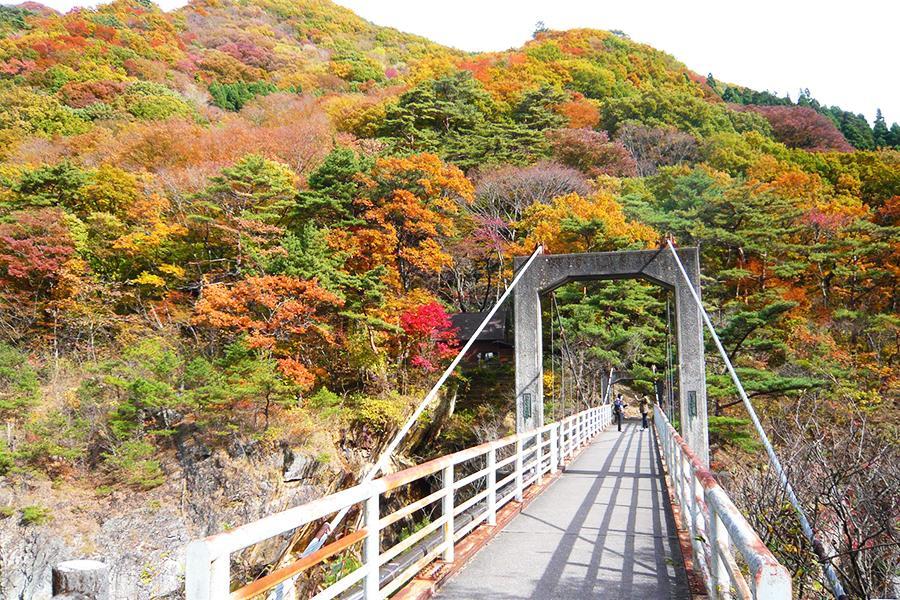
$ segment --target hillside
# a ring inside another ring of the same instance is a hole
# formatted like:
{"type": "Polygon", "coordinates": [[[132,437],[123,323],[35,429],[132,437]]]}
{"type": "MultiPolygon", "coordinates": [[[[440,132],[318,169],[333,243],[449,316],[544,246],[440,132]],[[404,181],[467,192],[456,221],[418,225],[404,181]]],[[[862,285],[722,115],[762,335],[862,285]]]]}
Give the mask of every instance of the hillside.
{"type": "MultiPolygon", "coordinates": [[[[121,1],[62,15],[33,3],[0,8],[0,415],[7,425],[0,439],[0,597],[48,597],[48,566],[63,556],[110,555],[122,597],[162,597],[175,592],[183,542],[326,492],[346,482],[376,451],[455,350],[449,313],[484,310],[510,280],[512,259],[542,242],[554,253],[657,247],[664,234],[703,250],[704,296],[734,362],[781,444],[808,476],[801,489],[820,502],[811,508],[827,529],[851,512],[859,519],[836,535],[850,589],[860,597],[886,597],[898,559],[894,504],[900,493],[897,453],[900,124],[874,123],[803,94],[796,102],[692,72],[675,58],[621,34],[596,30],[540,31],[519,50],[465,54],[362,19],[326,0],[199,0],[168,14],[146,0],[121,1]],[[847,489],[866,502],[850,510],[840,503],[847,489]],[[869,427],[862,441],[844,436],[862,423],[869,427]]],[[[660,291],[637,283],[564,287],[556,293],[571,346],[585,372],[631,371],[645,394],[666,367],[666,299],[660,291]]],[[[797,535],[746,456],[758,452],[728,377],[709,351],[709,392],[717,466],[732,471],[734,487],[802,586],[804,597],[821,598],[797,535]]],[[[459,402],[445,402],[404,453],[410,461],[510,427],[502,368],[466,371],[453,383],[459,402]]],[[[561,411],[558,381],[548,378],[548,412],[561,411]]],[[[243,576],[263,561],[249,556],[243,576]]]]}

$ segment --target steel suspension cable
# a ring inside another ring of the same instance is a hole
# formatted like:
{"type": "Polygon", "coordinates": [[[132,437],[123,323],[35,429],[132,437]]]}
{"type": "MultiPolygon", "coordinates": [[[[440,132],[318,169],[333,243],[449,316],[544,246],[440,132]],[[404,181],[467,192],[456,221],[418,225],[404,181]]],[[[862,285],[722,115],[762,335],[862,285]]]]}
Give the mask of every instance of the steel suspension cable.
{"type": "MultiPolygon", "coordinates": [[[[563,362],[562,355],[568,358],[576,393],[575,396],[576,401],[580,397],[585,406],[589,408],[589,403],[585,400],[580,376],[575,368],[574,359],[570,350],[561,317],[557,301],[553,293],[553,305],[555,305],[559,327],[561,340],[563,344],[561,362],[563,362]]],[[[565,370],[565,365],[561,363],[561,368],[565,370]]]]}
{"type": "MultiPolygon", "coordinates": [[[[543,253],[543,245],[539,244],[515,275],[512,281],[470,337],[427,394],[407,420],[399,432],[395,436],[376,462],[359,482],[364,483],[371,481],[387,466],[389,460],[400,444],[427,407],[436,397],[439,390],[454,371],[486,326],[539,255],[543,253]]],[[[306,556],[320,548],[340,523],[349,511],[349,507],[340,510],[330,522],[322,527],[301,555],[306,556]]]]}
{"type": "MultiPolygon", "coordinates": [[[[601,404],[606,404],[610,402],[610,393],[612,388],[613,382],[613,378],[615,371],[615,367],[610,367],[606,388],[603,393],[601,404]]],[[[601,382],[602,385],[602,379],[601,382]]]]}
{"type": "MultiPolygon", "coordinates": [[[[566,381],[565,354],[565,346],[561,344],[560,349],[559,365],[560,369],[560,392],[563,411],[563,417],[568,416],[567,411],[566,381]]],[[[554,321],[555,317],[555,313],[558,309],[555,292],[551,292],[551,304],[550,308],[551,314],[551,325],[554,321]]],[[[559,333],[562,343],[562,326],[559,322],[559,333]]]]}
{"type": "Polygon", "coordinates": [[[744,388],[720,340],[707,312],[703,306],[698,293],[691,282],[671,240],[667,240],[667,244],[690,293],[698,308],[716,346],[737,389],[741,399],[764,446],[770,462],[780,481],[783,490],[796,512],[804,534],[812,546],[835,597],[839,600],[844,600],[848,598],[827,555],[824,545],[817,537],[793,488],[744,388]]]}
{"type": "Polygon", "coordinates": [[[673,356],[672,325],[670,303],[670,299],[667,294],[666,303],[666,314],[667,318],[666,327],[666,410],[670,422],[674,422],[674,363],[673,356]]]}
{"type": "Polygon", "coordinates": [[[553,385],[551,396],[554,408],[554,414],[557,420],[559,420],[560,408],[557,398],[557,384],[555,366],[555,348],[554,325],[553,319],[551,319],[550,324],[551,361],[551,378],[553,385]]]}

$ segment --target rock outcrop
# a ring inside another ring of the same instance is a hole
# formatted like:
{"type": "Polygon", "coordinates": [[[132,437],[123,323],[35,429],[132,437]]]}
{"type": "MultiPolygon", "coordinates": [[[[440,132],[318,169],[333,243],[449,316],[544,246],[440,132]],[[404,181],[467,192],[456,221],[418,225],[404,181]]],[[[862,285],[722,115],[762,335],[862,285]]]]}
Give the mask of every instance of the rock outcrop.
{"type": "MultiPolygon", "coordinates": [[[[86,485],[78,486],[39,481],[20,476],[0,478],[0,506],[19,507],[38,505],[49,509],[46,523],[25,523],[19,510],[7,510],[13,514],[0,520],[0,598],[7,600],[48,600],[51,596],[51,568],[59,562],[72,559],[99,559],[110,565],[111,597],[133,599],[178,598],[182,596],[185,550],[187,542],[314,499],[327,492],[340,473],[336,467],[296,448],[265,446],[258,442],[234,438],[226,448],[211,449],[189,429],[180,429],[175,437],[175,448],[166,464],[168,470],[166,484],[145,492],[118,490],[99,494],[86,485]]],[[[249,549],[236,559],[236,569],[247,568],[275,559],[285,543],[281,539],[249,549]]]]}

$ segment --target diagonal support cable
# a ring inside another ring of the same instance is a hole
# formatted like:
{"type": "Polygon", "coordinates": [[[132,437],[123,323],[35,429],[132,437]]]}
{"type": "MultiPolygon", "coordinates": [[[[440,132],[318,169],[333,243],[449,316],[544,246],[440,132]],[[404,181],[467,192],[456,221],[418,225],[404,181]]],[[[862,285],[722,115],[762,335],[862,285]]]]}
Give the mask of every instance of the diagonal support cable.
{"type": "MultiPolygon", "coordinates": [[[[456,368],[487,325],[538,256],[543,253],[543,245],[538,245],[525,263],[518,271],[510,284],[468,340],[425,397],[382,453],[377,461],[359,482],[364,483],[371,481],[386,467],[390,459],[404,438],[428,406],[436,397],[439,390],[456,368]]],[[[328,523],[322,526],[301,556],[307,556],[321,547],[344,518],[349,511],[349,507],[343,509],[328,523]]]]}
{"type": "Polygon", "coordinates": [[[775,451],[738,376],[699,297],[699,293],[694,288],[670,238],[667,244],[690,293],[698,307],[703,319],[737,389],[741,399],[766,450],[770,463],[778,476],[783,489],[796,512],[803,531],[819,560],[826,577],[830,583],[834,596],[839,600],[847,600],[848,598],[829,559],[823,543],[817,538],[804,509],[800,503],[775,451]]]}

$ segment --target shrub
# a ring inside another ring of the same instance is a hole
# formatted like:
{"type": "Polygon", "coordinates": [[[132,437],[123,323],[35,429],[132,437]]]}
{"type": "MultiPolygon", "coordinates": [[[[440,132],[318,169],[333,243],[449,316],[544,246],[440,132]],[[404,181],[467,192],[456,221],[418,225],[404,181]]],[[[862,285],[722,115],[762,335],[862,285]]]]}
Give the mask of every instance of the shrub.
{"type": "Polygon", "coordinates": [[[615,139],[624,147],[634,160],[637,175],[644,176],[655,174],[659,167],[667,166],[696,161],[699,157],[698,141],[691,135],[672,128],[660,128],[648,127],[632,123],[622,126],[615,139]]]}
{"type": "Polygon", "coordinates": [[[143,440],[128,440],[104,455],[105,462],[112,470],[114,477],[120,482],[139,489],[147,490],[162,484],[165,478],[159,461],[152,458],[156,450],[154,445],[143,440]]]}
{"type": "Polygon", "coordinates": [[[11,470],[14,465],[14,454],[9,449],[5,441],[0,440],[0,476],[6,475],[11,470]]]}
{"type": "Polygon", "coordinates": [[[398,395],[394,394],[384,398],[378,398],[360,395],[352,398],[354,409],[354,415],[358,421],[380,432],[386,432],[398,426],[403,418],[403,408],[405,404],[398,395]]]}
{"type": "Polygon", "coordinates": [[[750,421],[745,419],[721,416],[709,416],[709,433],[713,441],[733,446],[749,453],[757,452],[761,447],[757,438],[750,428],[750,421]]]}
{"type": "Polygon", "coordinates": [[[570,167],[578,169],[589,176],[606,175],[621,177],[636,175],[635,161],[621,143],[610,141],[606,133],[584,128],[582,129],[559,129],[548,133],[551,151],[555,159],[570,167]]]}
{"type": "Polygon", "coordinates": [[[163,85],[145,81],[135,83],[129,86],[125,93],[116,102],[124,104],[124,108],[135,117],[146,120],[160,120],[175,116],[190,116],[195,112],[189,103],[177,93],[163,85]]]}
{"type": "MultiPolygon", "coordinates": [[[[39,391],[37,374],[28,362],[26,355],[6,343],[0,343],[0,418],[10,419],[20,415],[22,410],[34,404],[37,400],[39,391]]],[[[3,457],[3,447],[0,447],[0,472],[2,472],[3,457]]]]}
{"type": "Polygon", "coordinates": [[[773,136],[779,141],[792,148],[797,148],[815,151],[823,151],[834,150],[846,152],[852,151],[853,147],[849,144],[842,133],[829,118],[817,112],[813,108],[798,106],[735,106],[736,110],[760,114],[767,119],[772,128],[773,136]]]}
{"type": "Polygon", "coordinates": [[[330,417],[339,414],[341,410],[343,402],[343,398],[339,395],[324,387],[308,398],[309,406],[319,412],[319,414],[325,417],[330,417]]]}
{"type": "Polygon", "coordinates": [[[51,514],[48,508],[37,505],[30,506],[27,506],[22,509],[21,522],[22,526],[36,525],[40,525],[45,523],[51,519],[51,514]]]}

